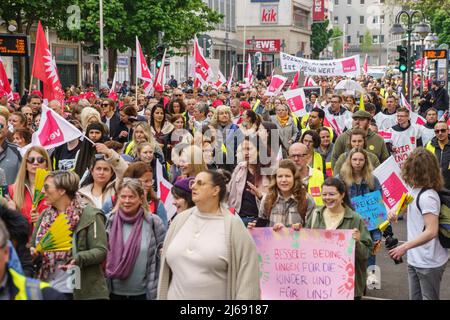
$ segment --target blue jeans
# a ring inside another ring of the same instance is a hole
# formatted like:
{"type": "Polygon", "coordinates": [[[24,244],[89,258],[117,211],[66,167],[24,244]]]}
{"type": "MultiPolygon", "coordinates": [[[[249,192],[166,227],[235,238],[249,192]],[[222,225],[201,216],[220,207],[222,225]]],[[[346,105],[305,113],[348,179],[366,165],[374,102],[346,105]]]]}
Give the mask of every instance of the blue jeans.
{"type": "MultiPolygon", "coordinates": [[[[382,233],[379,229],[375,229],[375,230],[370,231],[370,233],[373,243],[374,243],[382,238],[382,233]]],[[[375,265],[376,263],[376,256],[374,255],[370,255],[368,261],[368,266],[375,265]]]]}

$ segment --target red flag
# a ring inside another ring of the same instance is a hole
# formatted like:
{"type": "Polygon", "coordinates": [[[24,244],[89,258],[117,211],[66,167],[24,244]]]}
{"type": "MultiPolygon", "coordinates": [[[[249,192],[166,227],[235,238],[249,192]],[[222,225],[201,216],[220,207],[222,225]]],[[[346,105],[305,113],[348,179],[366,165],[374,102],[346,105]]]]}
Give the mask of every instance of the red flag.
{"type": "Polygon", "coordinates": [[[56,63],[52,56],[40,21],[39,20],[37,32],[33,66],[32,69],[32,75],[43,82],[44,86],[44,97],[47,101],[56,100],[61,101],[63,106],[64,95],[58,75],[56,63]]]}
{"type": "Polygon", "coordinates": [[[149,69],[142,50],[141,46],[137,37],[136,38],[136,77],[139,79],[143,80],[143,85],[146,95],[149,95],[152,88],[152,79],[153,77],[149,69]]]}
{"type": "Polygon", "coordinates": [[[0,58],[0,91],[2,91],[2,90],[7,94],[9,102],[11,100],[13,100],[13,95],[4,66],[2,61],[0,58]]]}
{"type": "Polygon", "coordinates": [[[339,126],[339,125],[333,115],[328,113],[329,112],[325,112],[325,116],[323,124],[323,126],[327,127],[331,127],[336,133],[338,135],[342,134],[342,130],[339,126]]]}
{"type": "Polygon", "coordinates": [[[157,195],[161,200],[166,210],[167,218],[170,220],[175,214],[177,209],[173,203],[173,196],[171,192],[173,185],[168,181],[164,178],[163,171],[161,163],[157,159],[156,164],[156,173],[158,182],[157,187],[157,195]]]}
{"type": "Polygon", "coordinates": [[[300,71],[298,71],[294,77],[291,84],[290,83],[289,89],[292,90],[296,89],[298,86],[299,79],[300,73],[300,71]]]}
{"type": "Polygon", "coordinates": [[[208,63],[204,57],[198,43],[198,39],[196,38],[195,37],[194,46],[194,50],[195,78],[199,80],[200,81],[202,85],[209,80],[212,79],[214,75],[212,70],[208,63]]]}
{"type": "Polygon", "coordinates": [[[367,55],[366,53],[365,58],[363,65],[363,70],[365,75],[369,74],[368,73],[368,53],[367,55]]]}
{"type": "Polygon", "coordinates": [[[164,52],[160,68],[157,71],[155,79],[153,86],[155,91],[162,92],[164,91],[164,78],[165,64],[166,50],[165,48],[164,52]]]}

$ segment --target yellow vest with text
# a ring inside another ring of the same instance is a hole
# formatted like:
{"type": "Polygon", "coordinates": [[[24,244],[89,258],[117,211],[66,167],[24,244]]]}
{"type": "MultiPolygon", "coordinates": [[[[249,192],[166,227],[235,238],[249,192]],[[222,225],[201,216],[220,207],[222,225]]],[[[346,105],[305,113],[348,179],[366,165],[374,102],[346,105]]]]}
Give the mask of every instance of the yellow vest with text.
{"type": "Polygon", "coordinates": [[[41,290],[50,286],[48,283],[33,279],[28,278],[18,273],[10,268],[8,271],[12,278],[14,285],[18,290],[17,294],[14,298],[14,300],[38,300],[40,297],[42,300],[42,295],[37,293],[37,290],[41,290]]]}
{"type": "Polygon", "coordinates": [[[323,206],[322,195],[321,197],[322,186],[324,182],[324,177],[322,172],[314,168],[312,176],[309,178],[308,183],[308,192],[313,198],[315,202],[316,206],[323,206]]]}

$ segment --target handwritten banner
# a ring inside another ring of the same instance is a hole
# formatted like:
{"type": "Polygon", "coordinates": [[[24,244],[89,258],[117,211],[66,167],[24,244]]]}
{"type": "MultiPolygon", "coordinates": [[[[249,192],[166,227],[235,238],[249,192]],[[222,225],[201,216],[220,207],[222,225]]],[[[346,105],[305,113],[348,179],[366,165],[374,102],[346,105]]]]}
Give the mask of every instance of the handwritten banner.
{"type": "Polygon", "coordinates": [[[291,228],[284,228],[276,233],[272,228],[255,228],[251,232],[257,248],[260,268],[260,283],[262,299],[271,300],[350,300],[354,298],[355,256],[355,242],[351,235],[352,230],[334,230],[302,229],[296,232],[291,228]]]}
{"type": "Polygon", "coordinates": [[[360,56],[356,55],[340,59],[326,60],[314,60],[301,58],[281,52],[280,55],[280,60],[283,73],[295,72],[296,71],[303,70],[305,75],[320,76],[345,76],[352,77],[360,74],[360,56]]]}
{"type": "Polygon", "coordinates": [[[387,211],[383,201],[382,195],[380,191],[376,191],[352,198],[351,201],[354,207],[356,212],[362,217],[369,231],[377,229],[380,224],[387,220],[387,211]]]}

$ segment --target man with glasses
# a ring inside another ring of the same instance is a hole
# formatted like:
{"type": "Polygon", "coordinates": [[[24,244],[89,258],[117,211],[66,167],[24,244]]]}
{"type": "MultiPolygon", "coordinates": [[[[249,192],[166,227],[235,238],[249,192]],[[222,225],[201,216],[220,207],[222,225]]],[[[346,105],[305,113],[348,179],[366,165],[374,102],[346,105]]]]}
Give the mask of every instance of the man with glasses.
{"type": "Polygon", "coordinates": [[[351,123],[352,113],[345,108],[341,105],[342,100],[340,96],[338,95],[332,95],[330,102],[331,102],[330,107],[325,111],[329,114],[333,116],[337,123],[337,124],[342,131],[344,131],[347,129],[351,128],[351,123]]]}
{"type": "Polygon", "coordinates": [[[430,151],[437,157],[444,179],[446,189],[450,189],[450,153],[449,132],[447,123],[444,121],[438,121],[434,127],[435,137],[426,145],[426,149],[430,151]]]}
{"type": "Polygon", "coordinates": [[[423,146],[422,139],[422,130],[419,126],[411,124],[410,117],[410,112],[407,108],[401,107],[397,112],[397,124],[387,131],[392,135],[386,141],[388,149],[394,157],[395,161],[401,166],[411,153],[418,147],[423,146]]]}
{"type": "Polygon", "coordinates": [[[11,144],[7,141],[8,129],[8,120],[4,115],[0,114],[0,167],[5,171],[7,184],[13,184],[16,178],[17,173],[19,169],[22,158],[20,154],[15,145],[11,144]]]}
{"type": "Polygon", "coordinates": [[[301,177],[304,184],[307,188],[308,192],[313,198],[317,206],[322,206],[323,202],[321,197],[322,185],[324,181],[324,176],[322,172],[316,169],[312,168],[308,165],[311,160],[311,154],[308,150],[307,146],[301,143],[294,143],[289,147],[288,154],[289,159],[293,161],[299,171],[301,177]]]}

